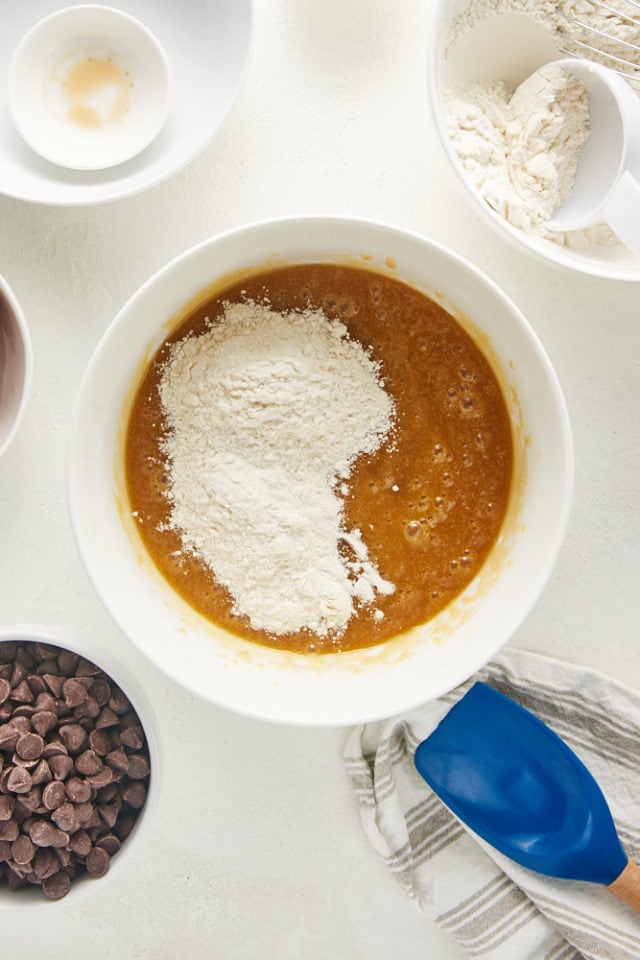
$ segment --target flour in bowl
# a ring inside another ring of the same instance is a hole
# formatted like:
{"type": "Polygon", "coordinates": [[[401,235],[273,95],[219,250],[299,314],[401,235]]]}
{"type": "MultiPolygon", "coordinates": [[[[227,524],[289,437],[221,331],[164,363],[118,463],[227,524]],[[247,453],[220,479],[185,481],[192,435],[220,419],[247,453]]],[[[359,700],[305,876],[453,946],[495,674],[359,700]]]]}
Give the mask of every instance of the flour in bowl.
{"type": "MultiPolygon", "coordinates": [[[[546,229],[546,221],[572,190],[579,152],[589,133],[588,98],[582,83],[550,72],[545,85],[527,80],[514,92],[500,76],[464,84],[464,88],[448,89],[443,96],[448,132],[466,173],[487,204],[516,227],[567,246],[577,247],[620,242],[605,223],[585,230],[559,233],[546,229]]],[[[619,66],[613,58],[623,56],[630,72],[635,67],[640,78],[640,23],[637,8],[626,0],[617,0],[614,10],[595,5],[588,0],[468,0],[458,3],[447,40],[448,57],[462,38],[477,27],[495,21],[496,29],[510,14],[530,18],[532,30],[545,31],[560,58],[570,52],[612,66],[619,66]],[[579,44],[586,43],[595,49],[587,50],[579,44]]],[[[485,62],[492,62],[488,50],[485,62]]]]}
{"type": "Polygon", "coordinates": [[[359,343],[349,338],[345,325],[314,309],[278,313],[265,304],[251,301],[226,305],[223,315],[202,334],[189,336],[172,346],[158,388],[168,427],[163,444],[169,470],[170,526],[179,531],[185,548],[205,562],[233,597],[235,613],[246,615],[253,628],[277,635],[307,629],[322,637],[328,633],[339,635],[359,605],[374,605],[376,595],[393,593],[394,585],[384,579],[369,558],[361,530],[346,530],[339,487],[347,480],[358,455],[374,453],[391,433],[395,407],[381,380],[379,367],[359,343]]]}
{"type": "Polygon", "coordinates": [[[589,114],[587,93],[584,85],[567,71],[557,67],[549,67],[529,77],[511,97],[503,81],[479,81],[457,94],[448,91],[445,96],[449,136],[466,172],[489,206],[515,226],[527,232],[544,232],[544,226],[554,210],[571,194],[580,151],[589,134],[589,114]]]}

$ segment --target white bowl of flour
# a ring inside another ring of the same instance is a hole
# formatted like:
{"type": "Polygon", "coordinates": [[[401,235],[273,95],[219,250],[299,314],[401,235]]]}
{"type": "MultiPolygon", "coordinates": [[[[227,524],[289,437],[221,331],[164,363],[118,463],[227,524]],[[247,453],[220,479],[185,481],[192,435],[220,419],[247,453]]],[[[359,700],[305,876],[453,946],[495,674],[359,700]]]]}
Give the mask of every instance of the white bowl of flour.
{"type": "Polygon", "coordinates": [[[561,390],[543,347],[520,312],[491,281],[464,260],[433,242],[387,225],[352,219],[300,217],[253,224],[219,235],[186,252],[157,273],[129,301],[110,325],[89,364],[76,402],[68,463],[68,489],[74,532],[89,575],[110,614],[133,643],[166,674],[201,697],[232,710],[268,720],[309,725],[341,725],[393,715],[438,696],[471,676],[510,638],[533,606],[551,573],[564,536],[571,500],[573,464],[570,428],[561,390]],[[514,482],[507,513],[497,542],[480,572],[465,591],[429,622],[377,646],[336,654],[301,654],[264,647],[229,633],[194,611],[164,580],[147,554],[126,499],[122,451],[124,430],[132,398],[149,361],[175,325],[178,313],[217,283],[240,282],[265,269],[299,263],[347,263],[397,279],[432,297],[453,315],[482,349],[500,382],[510,415],[514,450],[514,482]]]}
{"type": "MultiPolygon", "coordinates": [[[[546,229],[545,223],[572,188],[580,150],[589,131],[589,110],[586,90],[559,71],[548,68],[545,83],[530,76],[541,67],[567,55],[562,50],[578,51],[571,38],[580,38],[579,31],[569,23],[580,0],[439,0],[434,5],[428,57],[428,86],[431,109],[441,142],[468,199],[476,211],[507,239],[548,262],[592,276],[629,281],[640,281],[640,257],[623,245],[605,224],[560,235],[546,229]]],[[[609,16],[605,25],[595,21],[598,15],[583,11],[582,20],[593,19],[593,26],[639,43],[640,29],[609,16]],[[628,37],[632,29],[638,36],[628,37]]],[[[600,39],[595,45],[620,53],[622,48],[600,39]]],[[[600,62],[611,65],[604,56],[600,62]]]]}

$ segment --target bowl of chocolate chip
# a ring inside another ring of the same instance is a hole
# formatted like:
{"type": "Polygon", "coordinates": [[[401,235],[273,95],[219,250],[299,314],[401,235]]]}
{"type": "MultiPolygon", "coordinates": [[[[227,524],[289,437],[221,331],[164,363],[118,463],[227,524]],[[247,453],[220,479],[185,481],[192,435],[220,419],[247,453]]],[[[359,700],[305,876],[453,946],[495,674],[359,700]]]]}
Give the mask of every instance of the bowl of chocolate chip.
{"type": "Polygon", "coordinates": [[[0,632],[0,908],[63,900],[67,903],[103,888],[94,881],[117,874],[137,845],[154,806],[157,789],[157,753],[154,718],[142,692],[117,664],[110,663],[107,671],[102,653],[99,665],[81,652],[80,647],[36,629],[29,628],[0,632]]]}
{"type": "Polygon", "coordinates": [[[573,446],[561,388],[539,340],[519,311],[489,279],[460,257],[432,241],[385,224],[345,218],[297,217],[252,224],[212,238],[177,258],[148,281],[111,323],[89,364],[76,402],[68,463],[68,487],[73,525],[82,557],[105,606],[130,640],[167,675],[211,702],[256,717],[289,723],[339,725],[393,715],[452,689],[489,660],[522,623],[550,576],[570,511],[573,446]]]}

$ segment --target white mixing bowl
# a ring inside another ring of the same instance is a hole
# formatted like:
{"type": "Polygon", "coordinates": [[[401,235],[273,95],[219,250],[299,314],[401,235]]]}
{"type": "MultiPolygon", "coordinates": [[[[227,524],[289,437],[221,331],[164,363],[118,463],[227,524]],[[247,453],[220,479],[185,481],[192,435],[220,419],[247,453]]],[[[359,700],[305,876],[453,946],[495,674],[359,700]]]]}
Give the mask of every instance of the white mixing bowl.
{"type": "Polygon", "coordinates": [[[492,282],[464,260],[433,242],[382,224],[346,219],[301,217],[257,223],[214,237],[180,256],[152,277],[131,299],[108,328],[87,369],[75,406],[68,466],[68,485],[73,526],[86,567],[107,609],[131,641],[166,674],[205,699],[255,717],[301,724],[348,724],[394,714],[438,696],[469,677],[498,651],[525,618],[549,577],[564,534],[570,506],[573,466],[570,428],[561,389],[541,344],[519,311],[492,282]],[[229,634],[195,613],[160,576],[141,542],[127,504],[123,472],[122,445],[129,405],[146,365],[173,325],[176,313],[212,283],[291,263],[346,261],[397,278],[432,296],[456,316],[484,350],[501,382],[512,420],[515,452],[514,491],[499,541],[475,581],[444,611],[428,623],[378,647],[338,655],[309,656],[268,649],[229,634]]]}
{"type": "Polygon", "coordinates": [[[503,2],[481,19],[465,22],[465,11],[473,6],[470,0],[432,0],[427,59],[427,85],[431,111],[442,146],[473,209],[501,235],[518,247],[549,263],[587,275],[625,281],[640,281],[640,258],[621,243],[588,243],[583,246],[563,246],[554,241],[523,230],[513,225],[487,203],[471,178],[457,153],[448,128],[447,112],[443,97],[447,90],[459,91],[478,80],[502,80],[511,92],[538,68],[551,61],[565,56],[561,39],[522,11],[524,4],[503,2]]]}

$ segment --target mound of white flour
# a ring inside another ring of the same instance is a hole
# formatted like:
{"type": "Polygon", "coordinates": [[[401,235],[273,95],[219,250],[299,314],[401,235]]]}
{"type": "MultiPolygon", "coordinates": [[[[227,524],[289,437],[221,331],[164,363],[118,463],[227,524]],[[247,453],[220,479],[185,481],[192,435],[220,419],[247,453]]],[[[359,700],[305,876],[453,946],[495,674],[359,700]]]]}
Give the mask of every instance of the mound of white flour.
{"type": "Polygon", "coordinates": [[[200,336],[190,336],[173,345],[158,388],[169,428],[164,443],[170,479],[171,526],[180,532],[185,549],[202,559],[234,598],[235,611],[248,617],[252,627],[277,635],[308,629],[320,636],[342,632],[358,604],[374,604],[376,593],[390,594],[395,587],[381,577],[368,555],[359,530],[345,530],[342,502],[334,488],[349,475],[357,455],[376,451],[392,427],[394,406],[381,381],[379,368],[358,342],[349,339],[345,325],[315,310],[278,313],[263,303],[245,302],[226,306],[223,316],[200,336]]]}
{"type": "Polygon", "coordinates": [[[530,77],[511,96],[502,81],[485,81],[474,84],[457,94],[447,93],[445,97],[449,135],[466,172],[489,206],[515,226],[527,232],[544,232],[544,225],[554,211],[571,193],[580,151],[589,134],[589,114],[587,93],[583,84],[561,68],[551,67],[530,77]]]}

